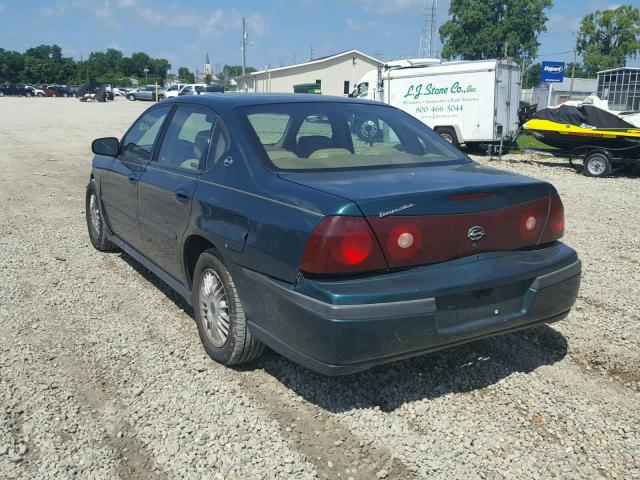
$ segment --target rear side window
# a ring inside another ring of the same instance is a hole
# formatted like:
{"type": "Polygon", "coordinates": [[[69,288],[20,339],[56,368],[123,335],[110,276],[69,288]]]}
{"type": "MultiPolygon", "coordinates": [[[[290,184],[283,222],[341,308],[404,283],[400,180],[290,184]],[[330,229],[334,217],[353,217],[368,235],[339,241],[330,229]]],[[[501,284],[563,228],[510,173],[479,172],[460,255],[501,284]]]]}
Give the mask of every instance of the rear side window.
{"type": "Polygon", "coordinates": [[[157,163],[192,170],[198,170],[202,167],[208,148],[215,116],[212,111],[190,106],[181,106],[176,109],[168,127],[158,154],[157,163]]]}
{"type": "Polygon", "coordinates": [[[152,110],[143,115],[132,127],[125,136],[122,143],[123,147],[123,154],[133,159],[146,161],[150,160],[154,145],[163,124],[170,110],[170,107],[159,107],[152,110]]]}

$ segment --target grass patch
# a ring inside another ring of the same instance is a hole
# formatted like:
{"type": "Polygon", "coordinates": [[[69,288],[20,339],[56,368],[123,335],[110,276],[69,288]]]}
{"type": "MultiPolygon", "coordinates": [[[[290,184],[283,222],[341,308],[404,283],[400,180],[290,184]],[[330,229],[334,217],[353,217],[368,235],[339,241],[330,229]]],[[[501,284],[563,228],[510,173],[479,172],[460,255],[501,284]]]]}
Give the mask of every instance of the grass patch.
{"type": "Polygon", "coordinates": [[[551,147],[541,142],[532,136],[523,134],[519,136],[517,140],[517,147],[523,150],[528,149],[556,149],[553,147],[551,147]]]}

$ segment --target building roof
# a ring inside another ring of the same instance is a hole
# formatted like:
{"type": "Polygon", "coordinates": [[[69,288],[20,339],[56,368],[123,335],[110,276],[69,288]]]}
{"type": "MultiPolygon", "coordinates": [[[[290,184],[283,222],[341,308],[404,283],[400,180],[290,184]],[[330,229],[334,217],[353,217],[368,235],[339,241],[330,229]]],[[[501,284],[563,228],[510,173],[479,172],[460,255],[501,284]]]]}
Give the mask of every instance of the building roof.
{"type": "Polygon", "coordinates": [[[621,67],[617,68],[599,71],[597,72],[598,74],[615,72],[622,71],[640,71],[640,67],[621,67]]]}
{"type": "Polygon", "coordinates": [[[338,58],[352,56],[350,55],[356,54],[360,55],[370,60],[381,65],[385,63],[356,49],[346,51],[322,57],[308,62],[265,70],[258,71],[235,77],[237,79],[254,76],[268,72],[285,71],[283,70],[293,69],[304,66],[324,63],[338,58]]]}

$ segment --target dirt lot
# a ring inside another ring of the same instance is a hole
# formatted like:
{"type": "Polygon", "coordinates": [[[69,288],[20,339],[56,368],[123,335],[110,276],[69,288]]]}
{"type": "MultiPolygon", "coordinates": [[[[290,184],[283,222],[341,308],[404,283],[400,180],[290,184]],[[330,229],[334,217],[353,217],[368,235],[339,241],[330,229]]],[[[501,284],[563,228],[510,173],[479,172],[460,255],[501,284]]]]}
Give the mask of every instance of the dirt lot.
{"type": "Polygon", "coordinates": [[[564,199],[568,226],[565,241],[579,251],[584,264],[583,286],[576,308],[565,322],[475,343],[337,379],[318,376],[268,351],[252,368],[229,369],[212,362],[203,353],[188,306],[137,263],[123,255],[97,253],[89,243],[84,221],[84,190],[90,169],[90,141],[97,136],[119,135],[150,104],[141,102],[81,103],[73,99],[4,99],[0,99],[0,428],[0,478],[243,479],[280,478],[376,479],[435,478],[452,479],[553,478],[640,478],[640,188],[640,178],[589,179],[573,172],[565,161],[518,158],[480,162],[554,181],[564,199]]]}

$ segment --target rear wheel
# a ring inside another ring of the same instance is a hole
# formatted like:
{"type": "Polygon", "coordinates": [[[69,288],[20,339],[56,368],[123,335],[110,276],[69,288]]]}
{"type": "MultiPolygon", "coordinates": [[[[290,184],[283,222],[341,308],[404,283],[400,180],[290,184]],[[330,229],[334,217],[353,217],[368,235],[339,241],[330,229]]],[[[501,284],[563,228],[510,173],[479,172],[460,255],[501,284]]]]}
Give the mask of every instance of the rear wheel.
{"type": "Polygon", "coordinates": [[[31,97],[32,95],[32,93],[30,92],[26,92],[25,95],[25,97],[31,97]]]}
{"type": "Polygon", "coordinates": [[[459,141],[456,134],[454,129],[450,127],[440,127],[435,129],[436,133],[438,133],[444,140],[453,145],[457,147],[459,146],[459,141]]]}
{"type": "Polygon", "coordinates": [[[37,93],[38,98],[39,97],[43,97],[44,96],[43,93],[37,93]]]}
{"type": "Polygon", "coordinates": [[[67,96],[68,98],[68,94],[67,93],[63,93],[63,95],[62,96],[66,98],[67,96]]]}
{"type": "Polygon", "coordinates": [[[583,171],[586,176],[597,177],[603,177],[607,176],[611,174],[611,165],[610,161],[606,155],[600,152],[596,152],[591,154],[587,156],[584,162],[584,167],[583,171]]]}
{"type": "Polygon", "coordinates": [[[260,356],[264,349],[264,345],[254,338],[248,328],[247,322],[239,296],[231,275],[223,262],[216,254],[215,250],[208,250],[201,255],[196,265],[194,275],[192,299],[199,335],[206,352],[212,358],[223,365],[234,365],[250,361],[260,356]]]}
{"type": "Polygon", "coordinates": [[[3,97],[4,96],[4,92],[0,92],[0,97],[3,97]]]}
{"type": "Polygon", "coordinates": [[[137,98],[133,95],[129,95],[127,98],[131,101],[135,101],[136,99],[137,98]]]}

